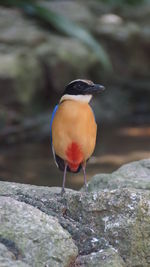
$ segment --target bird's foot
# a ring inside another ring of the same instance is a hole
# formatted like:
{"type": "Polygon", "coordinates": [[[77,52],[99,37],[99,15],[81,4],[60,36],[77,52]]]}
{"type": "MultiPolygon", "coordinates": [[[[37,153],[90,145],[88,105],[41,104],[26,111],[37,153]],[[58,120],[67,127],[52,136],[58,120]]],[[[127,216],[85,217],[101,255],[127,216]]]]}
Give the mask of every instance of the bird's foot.
{"type": "Polygon", "coordinates": [[[60,193],[60,194],[63,198],[64,192],[65,194],[65,189],[63,187],[60,193]]]}
{"type": "Polygon", "coordinates": [[[88,186],[86,182],[84,185],[84,189],[87,194],[88,192],[88,186]]]}

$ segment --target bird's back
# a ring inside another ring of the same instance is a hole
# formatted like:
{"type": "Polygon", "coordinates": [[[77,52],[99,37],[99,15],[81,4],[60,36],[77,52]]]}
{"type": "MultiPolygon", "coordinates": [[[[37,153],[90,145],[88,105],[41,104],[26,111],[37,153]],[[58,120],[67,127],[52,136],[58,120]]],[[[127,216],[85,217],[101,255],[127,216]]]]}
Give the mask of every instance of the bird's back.
{"type": "Polygon", "coordinates": [[[64,100],[59,106],[55,115],[52,125],[52,136],[53,144],[56,155],[67,161],[70,165],[74,163],[74,168],[82,162],[84,162],[91,156],[93,152],[95,147],[97,127],[92,109],[91,108],[88,103],[78,101],[70,100],[64,100]]]}

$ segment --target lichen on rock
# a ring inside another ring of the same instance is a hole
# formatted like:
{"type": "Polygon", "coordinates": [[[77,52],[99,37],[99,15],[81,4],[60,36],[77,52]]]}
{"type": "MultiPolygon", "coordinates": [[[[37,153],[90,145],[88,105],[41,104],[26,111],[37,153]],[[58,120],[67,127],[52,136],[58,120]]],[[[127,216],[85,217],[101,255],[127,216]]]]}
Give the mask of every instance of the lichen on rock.
{"type": "Polygon", "coordinates": [[[88,186],[88,191],[90,192],[94,192],[106,189],[127,188],[133,188],[146,190],[150,190],[150,159],[145,159],[143,160],[142,160],[126,164],[122,166],[116,171],[111,174],[98,174],[96,175],[89,181],[88,186]]]}
{"type": "Polygon", "coordinates": [[[45,266],[51,267],[56,266],[64,266],[68,267],[74,261],[76,257],[78,252],[77,248],[71,238],[70,234],[61,227],[57,219],[47,215],[41,211],[35,208],[30,205],[18,201],[10,197],[0,196],[0,242],[7,247],[8,253],[4,253],[4,248],[0,247],[1,254],[0,261],[0,266],[3,267],[2,263],[10,259],[10,266],[27,266],[36,266],[40,267],[45,266]],[[14,253],[14,247],[18,249],[18,253],[14,253]]]}
{"type": "MultiPolygon", "coordinates": [[[[149,178],[149,160],[144,160],[122,166],[120,169],[112,174],[112,181],[116,186],[115,177],[120,177],[120,187],[113,186],[107,189],[107,183],[103,183],[103,189],[95,190],[92,186],[92,179],[89,183],[89,192],[78,192],[73,190],[67,189],[63,197],[60,194],[60,188],[51,188],[4,182],[0,182],[0,204],[1,210],[0,221],[0,237],[13,241],[21,256],[21,260],[25,261],[30,267],[32,258],[38,260],[38,266],[42,266],[43,259],[48,262],[48,266],[54,266],[50,263],[55,261],[55,266],[66,266],[70,262],[76,266],[93,266],[99,266],[97,263],[99,261],[100,266],[114,266],[148,267],[150,263],[150,238],[149,234],[150,230],[150,191],[143,188],[137,187],[132,187],[128,180],[132,179],[136,181],[136,177],[144,182],[149,178]],[[124,186],[126,178],[128,183],[124,186]]],[[[102,180],[100,180],[99,187],[102,183],[102,180]]],[[[93,184],[95,182],[95,178],[93,178],[93,184]]],[[[98,179],[96,185],[98,189],[98,179]]],[[[137,184],[133,182],[132,185],[137,184]]]]}

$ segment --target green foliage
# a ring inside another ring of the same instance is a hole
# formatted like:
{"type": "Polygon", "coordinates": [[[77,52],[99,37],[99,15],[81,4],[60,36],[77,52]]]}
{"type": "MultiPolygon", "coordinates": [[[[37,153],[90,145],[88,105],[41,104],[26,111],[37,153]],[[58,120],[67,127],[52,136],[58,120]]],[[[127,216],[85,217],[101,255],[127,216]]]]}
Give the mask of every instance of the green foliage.
{"type": "Polygon", "coordinates": [[[93,50],[97,57],[100,61],[105,69],[110,70],[112,69],[111,63],[107,54],[104,49],[88,31],[80,26],[78,24],[71,21],[67,18],[63,16],[58,14],[50,9],[46,9],[40,2],[40,4],[35,0],[0,0],[0,5],[4,5],[8,7],[18,7],[22,9],[26,14],[40,19],[57,30],[57,32],[61,33],[77,38],[81,41],[87,45],[93,50]]]}

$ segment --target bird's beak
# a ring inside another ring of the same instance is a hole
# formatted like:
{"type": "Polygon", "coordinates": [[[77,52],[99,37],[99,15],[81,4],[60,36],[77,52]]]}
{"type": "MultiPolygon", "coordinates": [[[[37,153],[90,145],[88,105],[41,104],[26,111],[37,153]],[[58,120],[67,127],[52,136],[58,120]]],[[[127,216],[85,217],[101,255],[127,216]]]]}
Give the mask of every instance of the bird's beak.
{"type": "Polygon", "coordinates": [[[106,89],[105,88],[103,85],[98,84],[94,84],[94,90],[98,92],[100,92],[106,89]]]}
{"type": "Polygon", "coordinates": [[[95,85],[91,85],[86,89],[86,93],[92,94],[101,92],[101,91],[105,90],[105,87],[103,85],[97,84],[93,84],[95,85]]]}

